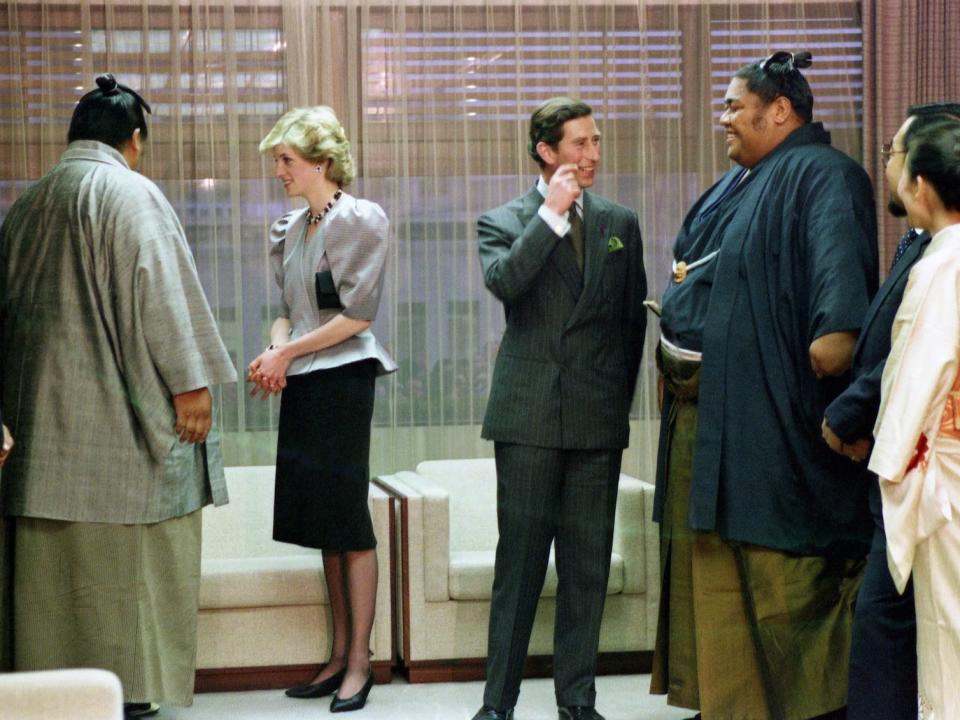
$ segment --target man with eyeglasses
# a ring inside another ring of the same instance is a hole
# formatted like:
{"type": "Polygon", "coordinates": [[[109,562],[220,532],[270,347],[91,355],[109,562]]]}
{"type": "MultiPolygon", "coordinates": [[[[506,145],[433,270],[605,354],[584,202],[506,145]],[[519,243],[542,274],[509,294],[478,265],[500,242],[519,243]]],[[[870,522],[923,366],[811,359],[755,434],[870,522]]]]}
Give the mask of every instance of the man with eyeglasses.
{"type": "MultiPolygon", "coordinates": [[[[849,720],[915,720],[917,712],[916,622],[911,582],[902,596],[897,592],[887,567],[886,544],[879,486],[876,478],[863,463],[863,480],[869,488],[869,508],[874,522],[873,537],[863,581],[856,602],[850,663],[847,713],[849,720]]],[[[921,257],[931,238],[927,233],[909,229],[899,241],[889,274],[868,309],[854,353],[851,384],[826,408],[822,429],[823,438],[835,452],[859,461],[867,459],[872,445],[872,434],[881,400],[881,378],[891,347],[891,328],[912,267],[921,257]]],[[[895,217],[904,217],[907,213],[896,191],[905,160],[907,141],[920,130],[951,114],[960,120],[960,103],[934,103],[909,107],[906,118],[891,142],[883,145],[880,152],[889,193],[888,209],[895,217]]]]}
{"type": "Polygon", "coordinates": [[[858,472],[852,460],[832,453],[819,436],[824,407],[844,386],[859,328],[877,284],[876,222],[870,181],[860,165],[831,147],[827,131],[812,120],[813,94],[800,69],[810,66],[810,53],[779,53],[740,68],[729,83],[720,120],[733,166],[688,212],[674,246],[674,276],[663,297],[659,354],[665,385],[654,514],[661,525],[661,601],[651,691],[668,695],[669,704],[698,709],[709,720],[841,718],[845,702],[853,607],[870,536],[865,486],[841,482],[858,472]]]}

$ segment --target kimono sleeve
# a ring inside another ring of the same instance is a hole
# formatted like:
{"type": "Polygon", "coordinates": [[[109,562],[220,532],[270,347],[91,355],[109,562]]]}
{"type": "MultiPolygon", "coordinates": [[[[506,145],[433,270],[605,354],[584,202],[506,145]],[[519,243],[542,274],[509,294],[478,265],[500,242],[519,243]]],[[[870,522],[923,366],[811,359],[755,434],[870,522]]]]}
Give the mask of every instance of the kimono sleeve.
{"type": "Polygon", "coordinates": [[[132,318],[135,324],[130,330],[139,334],[148,351],[153,364],[172,395],[216,384],[235,381],[236,373],[219,333],[215,320],[200,283],[195,264],[181,227],[172,210],[164,201],[155,207],[156,220],[141,222],[140,227],[150,229],[138,236],[132,291],[132,318]]]}
{"type": "Polygon", "coordinates": [[[806,177],[802,218],[805,234],[810,326],[808,330],[809,342],[829,333],[859,330],[878,284],[876,230],[872,193],[868,179],[861,169],[845,162],[841,166],[824,162],[806,177]]]}
{"type": "Polygon", "coordinates": [[[345,317],[357,320],[373,321],[376,317],[382,293],[388,247],[389,222],[384,212],[377,204],[357,199],[356,204],[337,217],[337,225],[330,228],[326,250],[345,317]]]}
{"type": "Polygon", "coordinates": [[[960,338],[960,291],[956,269],[942,272],[929,263],[916,265],[912,272],[894,323],[893,347],[884,372],[882,388],[883,398],[876,431],[876,440],[869,468],[880,477],[895,482],[902,479],[916,450],[921,433],[928,432],[938,426],[944,403],[957,375],[960,338]]]}

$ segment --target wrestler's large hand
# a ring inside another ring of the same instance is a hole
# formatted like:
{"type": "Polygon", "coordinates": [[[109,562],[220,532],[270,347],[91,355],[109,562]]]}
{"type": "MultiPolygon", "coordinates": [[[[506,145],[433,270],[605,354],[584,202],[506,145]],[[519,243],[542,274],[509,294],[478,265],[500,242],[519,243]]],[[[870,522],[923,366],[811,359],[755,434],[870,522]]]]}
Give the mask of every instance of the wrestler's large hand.
{"type": "Polygon", "coordinates": [[[208,388],[204,387],[176,395],[173,398],[176,415],[175,430],[180,442],[196,443],[204,441],[212,425],[212,397],[208,388]]]}
{"type": "Polygon", "coordinates": [[[14,441],[12,435],[6,425],[2,425],[2,449],[0,449],[0,467],[4,464],[12,449],[14,444],[14,441]]]}
{"type": "Polygon", "coordinates": [[[281,350],[281,346],[271,346],[251,362],[248,367],[248,381],[254,384],[250,394],[255,397],[259,393],[264,400],[271,394],[278,394],[286,387],[286,374],[290,361],[281,350]]]}
{"type": "Polygon", "coordinates": [[[576,175],[577,166],[571,163],[559,166],[550,179],[544,203],[548,208],[559,215],[565,215],[578,197],[581,191],[576,175]]]}

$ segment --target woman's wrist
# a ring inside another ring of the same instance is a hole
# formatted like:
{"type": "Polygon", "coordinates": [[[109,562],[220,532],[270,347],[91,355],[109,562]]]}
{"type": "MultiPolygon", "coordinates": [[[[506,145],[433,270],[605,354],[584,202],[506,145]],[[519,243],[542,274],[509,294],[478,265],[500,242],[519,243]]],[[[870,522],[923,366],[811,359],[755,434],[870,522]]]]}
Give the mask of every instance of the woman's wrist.
{"type": "Polygon", "coordinates": [[[274,351],[282,358],[288,360],[293,360],[289,350],[289,342],[274,342],[267,347],[267,351],[274,351]]]}

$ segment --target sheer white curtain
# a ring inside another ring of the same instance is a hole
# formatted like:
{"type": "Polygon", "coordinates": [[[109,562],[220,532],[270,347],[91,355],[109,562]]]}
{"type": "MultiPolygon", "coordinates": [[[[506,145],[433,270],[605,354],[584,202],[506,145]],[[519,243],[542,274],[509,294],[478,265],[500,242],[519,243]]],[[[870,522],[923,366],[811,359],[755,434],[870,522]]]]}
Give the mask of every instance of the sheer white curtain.
{"type": "MultiPolygon", "coordinates": [[[[376,332],[400,363],[400,373],[378,382],[372,461],[374,473],[409,468],[422,459],[493,454],[478,435],[503,319],[503,308],[485,290],[477,261],[474,223],[479,213],[525,191],[535,180],[536,166],[525,154],[528,117],[539,102],[558,93],[579,96],[592,104],[603,135],[603,160],[595,191],[638,210],[644,235],[651,298],[659,297],[669,279],[670,247],[687,206],[728,166],[716,121],[725,87],[737,66],[777,49],[810,49],[815,57],[809,75],[817,98],[815,114],[834,134],[835,143],[858,159],[861,155],[862,45],[859,5],[854,2],[663,2],[599,0],[564,2],[394,2],[287,0],[278,3],[207,0],[189,2],[51,2],[36,0],[0,5],[0,212],[58,159],[73,105],[99,72],[109,71],[144,95],[154,108],[144,173],[160,184],[181,215],[225,339],[240,369],[263,347],[278,298],[265,259],[269,223],[291,205],[256,151],[259,140],[287,107],[321,103],[333,106],[353,141],[360,172],[352,192],[382,204],[391,219],[395,242],[376,332]]],[[[277,403],[252,399],[240,385],[224,388],[218,401],[228,463],[272,463],[277,403]]],[[[634,408],[634,431],[624,470],[652,479],[658,420],[652,352],[658,332],[652,321],[634,408]]]]}

